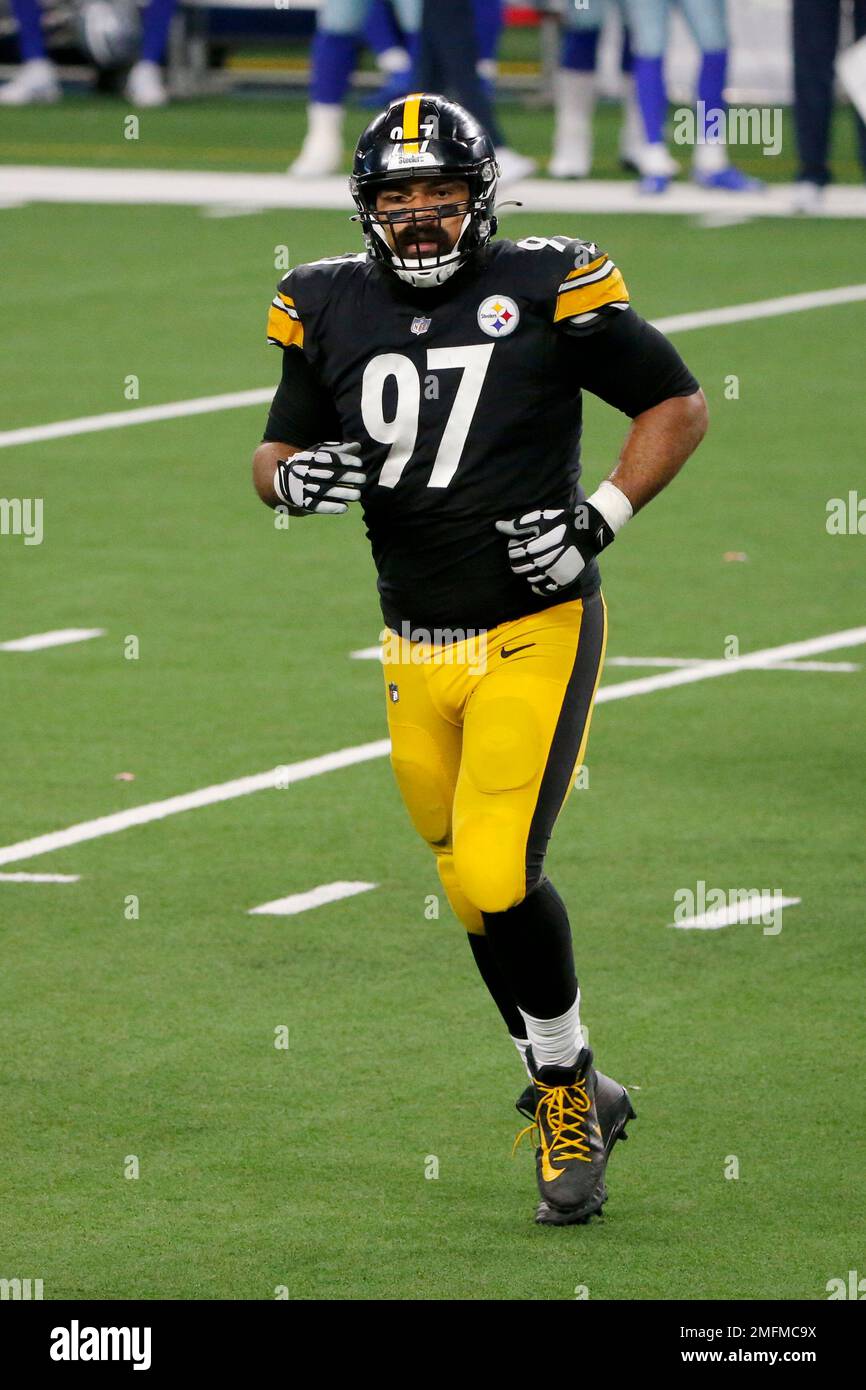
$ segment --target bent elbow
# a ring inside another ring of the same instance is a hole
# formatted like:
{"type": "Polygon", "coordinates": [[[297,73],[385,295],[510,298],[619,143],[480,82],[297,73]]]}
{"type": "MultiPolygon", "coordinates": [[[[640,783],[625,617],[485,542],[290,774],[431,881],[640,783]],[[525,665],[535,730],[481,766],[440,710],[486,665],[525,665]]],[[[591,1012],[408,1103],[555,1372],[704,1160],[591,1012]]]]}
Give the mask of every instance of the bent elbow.
{"type": "Polygon", "coordinates": [[[702,441],[708,431],[709,425],[709,413],[706,398],[703,389],[699,388],[691,395],[682,399],[687,403],[690,423],[695,436],[696,445],[702,441]]]}

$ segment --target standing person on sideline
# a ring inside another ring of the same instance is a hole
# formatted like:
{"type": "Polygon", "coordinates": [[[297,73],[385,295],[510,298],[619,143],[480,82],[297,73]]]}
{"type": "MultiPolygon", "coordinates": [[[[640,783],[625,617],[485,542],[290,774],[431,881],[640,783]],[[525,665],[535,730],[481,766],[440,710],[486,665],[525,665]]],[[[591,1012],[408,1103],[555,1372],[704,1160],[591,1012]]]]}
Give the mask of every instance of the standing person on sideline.
{"type": "MultiPolygon", "coordinates": [[[[841,0],[793,0],[793,40],[795,96],[794,117],[799,158],[798,185],[795,195],[795,211],[808,213],[821,211],[824,189],[831,179],[828,156],[834,99],[834,65],[839,43],[841,0]]],[[[866,174],[866,126],[856,109],[854,114],[860,163],[866,174]]],[[[866,0],[854,0],[855,39],[866,38],[866,0]]]]}
{"type": "MultiPolygon", "coordinates": [[[[311,75],[310,98],[307,110],[307,132],[300,152],[288,171],[294,178],[313,178],[334,174],[340,167],[343,155],[342,144],[345,103],[355,65],[358,46],[370,14],[372,0],[324,0],[317,14],[317,26],[311,52],[311,75]]],[[[409,59],[409,68],[405,73],[407,84],[417,54],[418,34],[421,17],[421,0],[393,0],[394,15],[400,27],[409,59]]]]}
{"type": "MultiPolygon", "coordinates": [[[[61,99],[62,91],[56,66],[49,58],[44,37],[38,0],[9,0],[18,25],[21,65],[16,76],[0,88],[0,104],[12,106],[55,103],[61,99]]],[[[124,86],[124,95],[134,107],[147,108],[165,105],[169,100],[160,65],[164,56],[170,23],[178,0],[150,0],[143,14],[141,45],[138,59],[131,67],[124,86]]],[[[86,33],[86,13],[83,18],[86,33]]]]}
{"type": "MultiPolygon", "coordinates": [[[[677,4],[701,52],[701,62],[697,84],[697,98],[706,113],[727,110],[724,95],[728,56],[728,38],[725,0],[625,0],[635,57],[634,66],[637,94],[643,118],[645,139],[641,167],[643,192],[657,194],[665,191],[679,167],[668,151],[663,137],[668,101],[663,71],[672,4],[677,4]]],[[[702,187],[731,192],[760,191],[765,185],[730,164],[726,144],[698,138],[694,148],[692,177],[702,187]]]]}
{"type": "Polygon", "coordinates": [[[509,147],[494,110],[490,85],[479,72],[479,32],[484,32],[487,16],[475,14],[475,7],[464,0],[423,0],[423,9],[418,64],[418,86],[433,91],[441,91],[452,97],[475,117],[492,138],[502,183],[512,183],[535,173],[536,162],[509,147]]]}
{"type": "MultiPolygon", "coordinates": [[[[554,82],[555,127],[549,173],[556,178],[585,178],[591,173],[593,154],[593,119],[598,97],[597,65],[599,41],[604,23],[614,7],[614,0],[589,0],[588,6],[578,8],[573,0],[569,0],[564,11],[559,65],[554,82]]],[[[619,144],[620,163],[631,172],[639,172],[643,143],[643,127],[635,90],[632,55],[624,0],[615,0],[622,23],[621,77],[622,91],[622,119],[619,144]]]]}
{"type": "MultiPolygon", "coordinates": [[[[375,563],[384,622],[384,682],[393,771],[414,827],[431,849],[450,905],[466,929],[476,964],[529,1071],[538,1190],[537,1222],[558,1225],[586,1222],[606,1201],[605,1171],[611,1145],[632,1113],[625,1089],[598,1073],[582,1036],[569,911],[543,869],[550,835],[584,757],[608,629],[596,556],[672,480],[706,433],[706,404],[700,387],[670,342],[631,309],[623,275],[595,243],[568,235],[495,240],[498,167],[491,138],[466,110],[438,95],[413,93],[378,116],[359,138],[350,183],[367,250],[300,265],[281,280],[269,314],[268,340],[283,349],[282,376],[252,468],[262,501],[298,517],[341,513],[360,500],[375,563]],[[589,390],[631,418],[619,461],[588,498],[580,484],[581,389],[589,390]]],[[[586,885],[582,909],[589,912],[598,886],[586,885]]]]}

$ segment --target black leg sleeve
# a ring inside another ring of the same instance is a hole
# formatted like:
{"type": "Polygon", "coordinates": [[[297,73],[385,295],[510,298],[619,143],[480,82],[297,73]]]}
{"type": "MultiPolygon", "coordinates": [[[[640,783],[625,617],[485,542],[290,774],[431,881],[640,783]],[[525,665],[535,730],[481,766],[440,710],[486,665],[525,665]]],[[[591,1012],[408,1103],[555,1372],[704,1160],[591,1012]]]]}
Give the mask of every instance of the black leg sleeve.
{"type": "Polygon", "coordinates": [[[482,913],[486,935],[493,958],[499,969],[502,979],[518,1005],[532,1017],[546,1019],[560,1016],[570,1008],[576,998],[577,988],[570,924],[564,903],[549,879],[543,878],[534,891],[513,907],[501,913],[482,913]]]}
{"type": "Polygon", "coordinates": [[[526,1038],[525,1024],[512,994],[493,955],[487,936],[474,933],[467,933],[469,943],[479,972],[511,1035],[517,1038],[526,1038]]]}

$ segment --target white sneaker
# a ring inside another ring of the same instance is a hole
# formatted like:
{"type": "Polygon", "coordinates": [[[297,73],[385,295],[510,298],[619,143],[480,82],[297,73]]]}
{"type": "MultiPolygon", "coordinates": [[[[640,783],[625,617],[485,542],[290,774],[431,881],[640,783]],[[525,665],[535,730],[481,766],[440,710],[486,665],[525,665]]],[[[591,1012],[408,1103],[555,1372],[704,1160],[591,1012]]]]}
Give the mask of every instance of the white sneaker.
{"type": "Polygon", "coordinates": [[[343,158],[342,141],[343,109],[341,105],[311,103],[308,109],[308,128],[301,150],[296,160],[289,166],[288,173],[297,178],[312,178],[330,175],[339,171],[343,158]]]}
{"type": "Polygon", "coordinates": [[[48,104],[56,102],[61,98],[62,93],[54,64],[49,59],[34,59],[22,63],[16,76],[0,88],[0,104],[12,106],[22,106],[32,104],[48,104]]]}
{"type": "Polygon", "coordinates": [[[131,105],[141,108],[165,106],[169,100],[160,66],[152,61],[142,60],[133,65],[128,75],[124,88],[124,95],[131,105]]]}
{"type": "Polygon", "coordinates": [[[497,161],[500,167],[500,184],[513,183],[530,176],[537,170],[537,161],[522,155],[508,147],[498,147],[495,151],[497,161]]]}
{"type": "Polygon", "coordinates": [[[795,185],[791,209],[794,214],[808,215],[816,215],[822,211],[824,199],[824,190],[822,186],[810,181],[799,181],[795,185]]]}

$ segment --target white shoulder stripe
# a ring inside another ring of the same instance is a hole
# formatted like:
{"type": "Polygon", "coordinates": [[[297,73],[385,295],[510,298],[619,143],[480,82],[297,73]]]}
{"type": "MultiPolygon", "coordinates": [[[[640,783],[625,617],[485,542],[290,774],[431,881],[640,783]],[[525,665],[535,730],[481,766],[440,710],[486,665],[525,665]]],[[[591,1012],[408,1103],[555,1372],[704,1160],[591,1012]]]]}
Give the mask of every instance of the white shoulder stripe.
{"type": "MultiPolygon", "coordinates": [[[[579,325],[589,322],[599,317],[599,311],[595,310],[571,317],[564,321],[579,325]]],[[[630,308],[629,302],[624,301],[616,301],[608,303],[604,306],[605,310],[616,309],[621,311],[630,308]]]]}
{"type": "Polygon", "coordinates": [[[590,275],[582,276],[572,280],[566,281],[561,284],[557,293],[577,289],[607,277],[615,268],[614,264],[609,258],[601,267],[590,275]]]}

